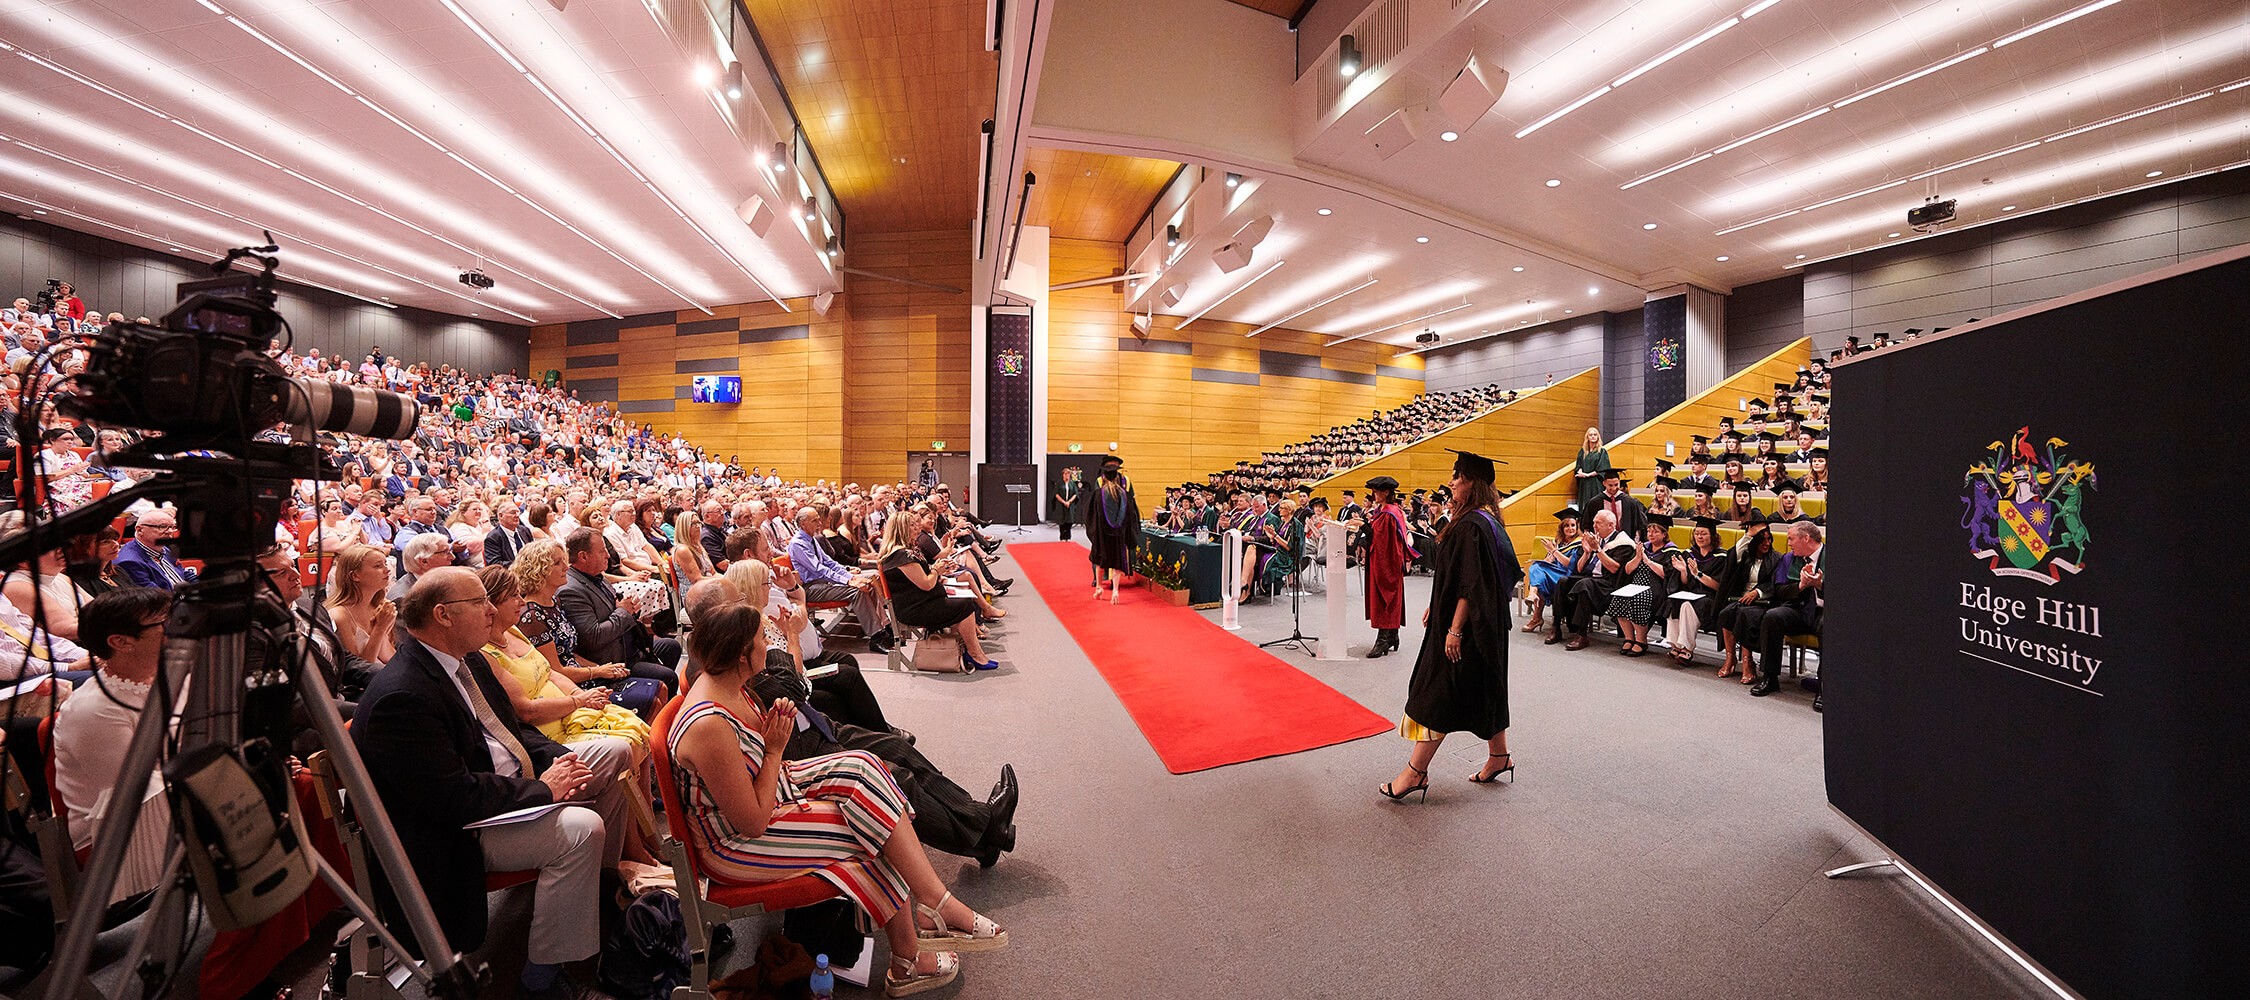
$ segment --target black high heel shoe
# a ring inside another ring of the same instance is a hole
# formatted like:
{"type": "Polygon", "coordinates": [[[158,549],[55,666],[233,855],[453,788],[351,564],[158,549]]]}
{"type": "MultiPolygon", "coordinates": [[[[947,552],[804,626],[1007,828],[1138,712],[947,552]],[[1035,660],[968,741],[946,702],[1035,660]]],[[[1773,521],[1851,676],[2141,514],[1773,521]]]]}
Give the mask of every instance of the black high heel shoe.
{"type": "Polygon", "coordinates": [[[1486,776],[1471,775],[1468,779],[1475,783],[1492,783],[1498,780],[1501,775],[1505,774],[1509,776],[1509,784],[1513,783],[1512,773],[1515,769],[1512,760],[1512,755],[1507,753],[1500,754],[1488,754],[1488,762],[1492,760],[1507,760],[1509,765],[1486,776]]]}
{"type": "Polygon", "coordinates": [[[1379,793],[1395,802],[1403,801],[1406,796],[1418,792],[1422,793],[1418,803],[1426,803],[1426,793],[1429,787],[1428,773],[1408,763],[1407,768],[1422,777],[1420,783],[1414,787],[1393,791],[1392,783],[1387,782],[1379,789],[1379,793]]]}

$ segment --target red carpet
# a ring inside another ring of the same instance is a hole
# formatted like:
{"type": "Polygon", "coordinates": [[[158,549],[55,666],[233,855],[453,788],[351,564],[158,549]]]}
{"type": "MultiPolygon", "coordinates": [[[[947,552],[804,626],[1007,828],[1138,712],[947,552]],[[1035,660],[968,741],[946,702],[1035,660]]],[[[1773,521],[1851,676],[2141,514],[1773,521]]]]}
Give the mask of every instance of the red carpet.
{"type": "Polygon", "coordinates": [[[1091,596],[1092,571],[1086,549],[1073,543],[1011,543],[1006,549],[1099,670],[1170,772],[1181,774],[1332,745],[1389,731],[1393,723],[1188,608],[1171,606],[1137,587],[1124,587],[1115,606],[1091,596]]]}

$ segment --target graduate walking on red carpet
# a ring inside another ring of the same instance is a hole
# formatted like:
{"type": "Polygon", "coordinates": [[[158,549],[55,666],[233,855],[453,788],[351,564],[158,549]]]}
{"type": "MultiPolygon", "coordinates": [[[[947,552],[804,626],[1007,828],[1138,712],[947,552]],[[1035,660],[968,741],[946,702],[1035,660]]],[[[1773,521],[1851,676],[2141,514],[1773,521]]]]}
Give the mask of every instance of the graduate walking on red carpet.
{"type": "Polygon", "coordinates": [[[1097,598],[1105,579],[1109,582],[1111,603],[1116,603],[1118,585],[1131,568],[1140,517],[1130,480],[1122,474],[1122,460],[1113,454],[1101,458],[1101,475],[1090,499],[1087,533],[1091,549],[1090,560],[1095,569],[1094,587],[1097,598]]]}
{"type": "Polygon", "coordinates": [[[1378,476],[1366,481],[1370,505],[1367,524],[1365,602],[1369,622],[1377,631],[1376,641],[1367,654],[1369,658],[1381,657],[1399,648],[1398,630],[1403,624],[1405,568],[1409,560],[1420,557],[1410,544],[1411,533],[1404,512],[1395,502],[1398,480],[1389,476],[1378,476]]]}
{"type": "Polygon", "coordinates": [[[1438,538],[1429,610],[1424,614],[1425,631],[1399,732],[1414,743],[1406,769],[1378,791],[1395,801],[1419,791],[1426,801],[1430,764],[1447,733],[1466,731],[1488,741],[1488,759],[1469,780],[1486,784],[1514,770],[1505,737],[1509,722],[1507,641],[1512,629],[1507,601],[1522,572],[1502,522],[1493,460],[1456,449],[1457,457],[1451,482],[1452,502],[1450,522],[1438,538]]]}

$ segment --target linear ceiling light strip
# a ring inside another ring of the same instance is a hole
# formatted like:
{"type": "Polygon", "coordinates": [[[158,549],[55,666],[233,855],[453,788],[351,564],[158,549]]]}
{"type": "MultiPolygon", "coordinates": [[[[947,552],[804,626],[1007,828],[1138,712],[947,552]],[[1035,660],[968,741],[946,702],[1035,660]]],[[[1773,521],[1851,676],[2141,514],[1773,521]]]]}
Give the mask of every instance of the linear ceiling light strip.
{"type": "Polygon", "coordinates": [[[533,209],[707,315],[713,315],[711,309],[633,262],[605,244],[408,123],[370,99],[317,69],[275,40],[253,28],[208,0],[196,0],[199,4],[217,13],[278,53],[309,69],[342,92],[533,209]]]}
{"type": "Polygon", "coordinates": [[[762,294],[788,312],[793,311],[738,257],[689,216],[619,152],[601,133],[571,108],[535,74],[453,0],[439,1],[525,79],[554,106],[590,137],[618,164],[634,176],[653,195],[687,225],[749,278],[762,294]]]}
{"type": "Polygon", "coordinates": [[[1377,283],[1379,279],[1370,278],[1360,284],[1315,303],[1248,332],[1245,336],[1252,337],[1277,327],[1284,323],[1328,305],[1358,291],[1377,283]]]}
{"type": "MultiPolygon", "coordinates": [[[[222,255],[209,250],[188,246],[185,241],[174,240],[118,223],[94,218],[32,198],[12,194],[7,196],[47,212],[72,218],[97,227],[128,234],[149,241],[218,260],[222,255]]],[[[286,282],[317,288],[374,305],[393,310],[399,308],[395,303],[383,301],[292,274],[280,279],[286,282]]]]}
{"type": "Polygon", "coordinates": [[[164,197],[256,230],[276,232],[299,244],[440,292],[535,323],[536,318],[443,287],[306,238],[257,223],[219,208],[199,202],[180,194],[128,178],[100,167],[0,132],[0,138],[24,149],[151,193],[164,197]]]}
{"type": "Polygon", "coordinates": [[[2218,87],[2201,90],[2195,93],[2055,133],[1998,150],[1963,159],[1904,178],[1717,231],[1714,235],[1727,235],[1794,215],[1827,207],[1909,183],[2037,147],[2196,102],[2235,89],[2250,85],[2250,77],[2218,87]]]}
{"type": "Polygon", "coordinates": [[[13,51],[33,63],[163,120],[168,121],[205,139],[373,212],[466,254],[476,257],[487,265],[523,278],[550,291],[615,318],[621,318],[621,314],[544,280],[533,274],[505,263],[448,237],[406,220],[293,169],[287,167],[182,119],[174,117],[97,82],[63,65],[30,53],[4,41],[0,41],[0,50],[13,51]]]}
{"type": "Polygon", "coordinates": [[[1456,305],[1407,320],[1329,342],[1325,347],[1332,347],[1423,321],[1470,307],[1473,303],[1463,302],[1456,305]]]}
{"type": "Polygon", "coordinates": [[[1731,16],[1708,27],[1696,35],[1538,120],[1514,134],[1516,138],[1521,139],[1572,112],[1648,73],[1723,33],[1772,6],[1780,0],[1760,0],[1739,15],[1731,16]]]}
{"type": "Polygon", "coordinates": [[[1686,167],[1778,133],[1816,118],[1967,61],[2038,33],[2113,5],[2122,0],[2098,0],[2030,27],[1928,65],[1880,84],[1862,90],[1789,120],[1720,146],[1710,151],[1676,163],[1623,184],[1619,190],[1626,190],[1686,167]]]}
{"type": "Polygon", "coordinates": [[[1227,292],[1191,316],[1177,324],[1175,329],[1180,329],[1200,319],[1218,306],[1226,302],[1234,296],[1272,273],[1284,264],[1286,260],[1277,260],[1274,264],[1255,276],[1227,292]]]}

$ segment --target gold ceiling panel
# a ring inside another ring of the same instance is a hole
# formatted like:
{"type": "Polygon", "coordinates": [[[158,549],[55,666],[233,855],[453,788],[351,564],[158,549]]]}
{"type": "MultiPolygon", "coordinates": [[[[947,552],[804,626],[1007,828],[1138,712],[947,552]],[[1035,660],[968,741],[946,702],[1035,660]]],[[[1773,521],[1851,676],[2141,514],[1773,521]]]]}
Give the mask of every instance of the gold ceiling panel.
{"type": "Polygon", "coordinates": [[[1037,176],[1026,216],[1027,225],[1048,226],[1053,237],[1124,242],[1165,184],[1181,165],[1170,161],[1035,147],[1026,153],[1026,169],[1037,176]]]}
{"type": "Polygon", "coordinates": [[[998,56],[982,47],[986,3],[974,0],[744,0],[776,66],[805,131],[854,233],[968,230],[975,214],[982,121],[992,115],[998,56]]]}

